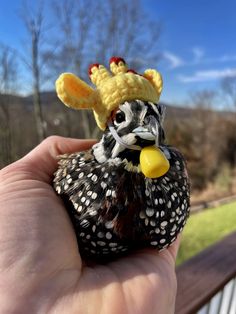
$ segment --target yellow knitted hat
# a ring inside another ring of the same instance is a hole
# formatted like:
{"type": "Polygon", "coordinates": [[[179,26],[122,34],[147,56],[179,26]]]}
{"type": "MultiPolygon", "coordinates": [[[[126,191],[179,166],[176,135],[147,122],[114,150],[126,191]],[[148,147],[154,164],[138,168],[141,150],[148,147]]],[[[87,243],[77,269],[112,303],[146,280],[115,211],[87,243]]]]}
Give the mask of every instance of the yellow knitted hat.
{"type": "Polygon", "coordinates": [[[157,103],[162,90],[162,77],[158,71],[151,69],[146,70],[143,75],[139,75],[135,71],[128,69],[124,59],[117,57],[112,57],[110,60],[110,72],[102,65],[98,64],[94,64],[89,67],[89,73],[92,83],[96,85],[96,89],[93,88],[76,76],[70,73],[64,73],[60,75],[56,82],[56,89],[58,96],[66,106],[76,109],[93,109],[96,121],[99,128],[104,130],[113,111],[117,109],[119,105],[126,101],[129,101],[137,99],[157,103]]]}

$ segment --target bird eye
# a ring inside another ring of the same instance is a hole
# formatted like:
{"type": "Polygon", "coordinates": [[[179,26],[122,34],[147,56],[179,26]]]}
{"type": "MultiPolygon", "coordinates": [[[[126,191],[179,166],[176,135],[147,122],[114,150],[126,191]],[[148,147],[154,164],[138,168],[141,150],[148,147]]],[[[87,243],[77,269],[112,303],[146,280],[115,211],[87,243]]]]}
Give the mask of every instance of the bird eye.
{"type": "Polygon", "coordinates": [[[148,125],[149,124],[151,119],[150,120],[150,116],[146,116],[144,119],[144,123],[148,125]]]}
{"type": "Polygon", "coordinates": [[[116,113],[115,118],[115,122],[119,123],[123,123],[121,122],[125,121],[125,113],[122,111],[120,111],[116,113]]]}

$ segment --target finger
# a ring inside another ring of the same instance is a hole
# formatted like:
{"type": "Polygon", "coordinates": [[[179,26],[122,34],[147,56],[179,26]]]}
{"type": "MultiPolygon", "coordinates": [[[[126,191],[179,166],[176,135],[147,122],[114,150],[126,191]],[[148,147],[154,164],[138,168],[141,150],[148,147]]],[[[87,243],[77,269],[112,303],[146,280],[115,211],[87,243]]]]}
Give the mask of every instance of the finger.
{"type": "Polygon", "coordinates": [[[58,156],[66,153],[70,153],[78,151],[88,150],[97,141],[93,140],[88,140],[74,139],[56,136],[49,137],[40,144],[23,158],[21,160],[31,173],[33,171],[36,177],[34,178],[37,179],[42,180],[46,182],[50,182],[53,174],[56,170],[58,166],[58,156]]]}

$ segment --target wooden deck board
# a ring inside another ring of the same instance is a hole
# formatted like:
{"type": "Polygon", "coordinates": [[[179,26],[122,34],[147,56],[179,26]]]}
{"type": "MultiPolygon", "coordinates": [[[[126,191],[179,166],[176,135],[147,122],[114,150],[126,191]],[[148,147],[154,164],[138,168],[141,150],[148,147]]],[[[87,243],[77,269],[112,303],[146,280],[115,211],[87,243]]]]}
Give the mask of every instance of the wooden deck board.
{"type": "Polygon", "coordinates": [[[176,303],[176,314],[194,314],[215,295],[218,291],[222,289],[226,283],[236,276],[236,231],[219,242],[211,246],[200,253],[177,268],[177,275],[178,287],[176,303]]]}

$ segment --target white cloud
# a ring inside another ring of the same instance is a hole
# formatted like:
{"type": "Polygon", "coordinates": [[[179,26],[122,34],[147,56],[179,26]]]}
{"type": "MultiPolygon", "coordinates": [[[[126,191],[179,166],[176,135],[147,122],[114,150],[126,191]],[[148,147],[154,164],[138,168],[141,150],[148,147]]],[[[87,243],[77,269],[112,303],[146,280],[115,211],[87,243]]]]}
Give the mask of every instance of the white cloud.
{"type": "Polygon", "coordinates": [[[209,64],[224,63],[236,61],[236,55],[228,55],[227,54],[213,58],[207,58],[201,57],[201,59],[197,60],[199,61],[191,64],[189,65],[196,65],[196,63],[201,64],[209,64]]]}
{"type": "Polygon", "coordinates": [[[193,54],[191,59],[189,60],[183,60],[183,58],[169,51],[164,51],[162,54],[162,58],[167,61],[170,69],[175,69],[183,66],[187,67],[191,67],[199,65],[206,65],[224,63],[229,63],[235,61],[236,61],[236,55],[234,54],[231,55],[227,54],[222,55],[217,57],[207,57],[203,48],[201,47],[196,46],[191,49],[192,53],[193,54]]]}
{"type": "Polygon", "coordinates": [[[235,61],[236,59],[236,55],[224,55],[222,56],[217,59],[216,60],[220,62],[222,62],[235,61]]]}
{"type": "Polygon", "coordinates": [[[220,79],[227,77],[236,77],[236,68],[227,68],[220,70],[216,69],[214,70],[198,71],[193,74],[194,75],[188,76],[181,75],[178,77],[180,81],[186,83],[197,82],[210,81],[220,79]]]}
{"type": "Polygon", "coordinates": [[[205,53],[203,49],[198,47],[196,47],[192,49],[192,51],[194,56],[193,61],[187,62],[185,64],[190,66],[194,66],[198,64],[211,64],[224,63],[236,61],[236,55],[232,54],[232,55],[225,54],[221,56],[215,57],[206,57],[205,53]]]}
{"type": "Polygon", "coordinates": [[[205,53],[203,49],[204,48],[199,47],[195,47],[193,48],[192,49],[192,50],[194,58],[194,62],[197,63],[201,61],[205,53]]]}
{"type": "Polygon", "coordinates": [[[181,58],[174,54],[168,51],[164,51],[162,55],[164,59],[166,59],[169,63],[170,68],[173,69],[181,66],[184,65],[184,61],[181,58]]]}

